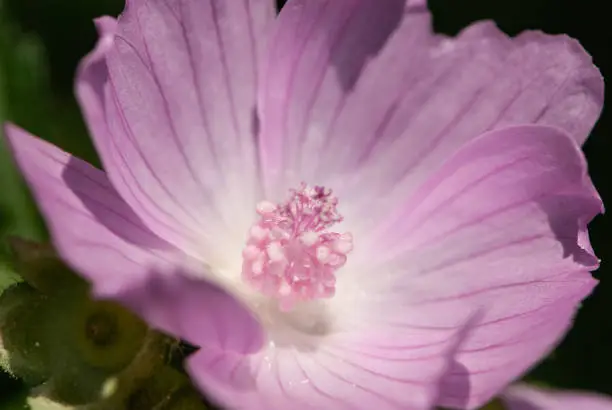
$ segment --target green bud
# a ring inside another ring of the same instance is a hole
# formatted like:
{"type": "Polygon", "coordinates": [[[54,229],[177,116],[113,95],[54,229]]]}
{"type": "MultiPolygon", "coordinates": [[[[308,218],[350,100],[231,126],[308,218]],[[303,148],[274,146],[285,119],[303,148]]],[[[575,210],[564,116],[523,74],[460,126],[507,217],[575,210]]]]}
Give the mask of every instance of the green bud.
{"type": "Polygon", "coordinates": [[[15,258],[15,268],[27,282],[12,286],[0,296],[0,332],[2,336],[4,355],[12,372],[33,386],[40,385],[39,392],[50,398],[67,404],[80,405],[99,400],[102,387],[106,380],[126,368],[142,350],[148,330],[146,324],[133,314],[114,302],[91,300],[88,284],[66,267],[49,246],[19,239],[12,239],[11,244],[15,258]]]}
{"type": "Polygon", "coordinates": [[[3,344],[1,334],[0,336],[0,371],[3,371],[14,377],[16,377],[12,371],[10,366],[9,355],[8,351],[5,349],[3,344]]]}
{"type": "Polygon", "coordinates": [[[481,410],[506,410],[506,408],[503,403],[498,399],[496,399],[484,406],[481,410]]]}
{"type": "MultiPolygon", "coordinates": [[[[8,289],[20,281],[20,277],[11,268],[0,261],[0,297],[8,289]]],[[[5,348],[1,332],[0,333],[0,372],[2,371],[6,372],[15,377],[11,369],[10,364],[9,353],[5,348]]],[[[2,313],[0,311],[0,330],[1,328],[2,313]]]]}
{"type": "MultiPolygon", "coordinates": [[[[19,275],[15,273],[11,267],[6,265],[0,260],[0,294],[6,289],[11,286],[22,280],[19,275]]],[[[2,259],[3,255],[0,249],[0,259],[2,259]]]]}
{"type": "Polygon", "coordinates": [[[161,410],[204,410],[208,408],[204,403],[202,398],[191,384],[187,376],[167,366],[165,366],[157,372],[137,389],[132,392],[124,404],[126,410],[152,409],[153,408],[161,410]]]}
{"type": "Polygon", "coordinates": [[[45,298],[39,294],[26,283],[19,283],[5,290],[0,296],[0,337],[2,341],[4,361],[11,373],[22,378],[27,384],[36,385],[48,379],[50,374],[49,359],[49,353],[44,343],[40,326],[40,317],[45,313],[45,298]]]}
{"type": "Polygon", "coordinates": [[[172,368],[169,364],[172,351],[176,348],[177,341],[147,328],[144,322],[116,303],[91,299],[88,284],[66,267],[49,246],[14,238],[11,242],[17,270],[25,281],[8,289],[0,297],[0,351],[12,372],[34,387],[28,402],[33,410],[140,410],[154,408],[160,410],[206,410],[206,405],[185,374],[172,368]]]}
{"type": "Polygon", "coordinates": [[[12,253],[14,269],[28,284],[43,294],[51,293],[58,288],[58,282],[72,282],[75,284],[80,281],[82,286],[86,285],[79,279],[68,269],[58,257],[55,251],[51,245],[17,237],[10,237],[8,240],[9,247],[12,253]]]}
{"type": "Polygon", "coordinates": [[[50,246],[18,238],[12,238],[10,244],[14,254],[18,271],[28,283],[46,297],[46,323],[41,324],[52,339],[57,341],[62,350],[70,350],[70,355],[74,357],[75,351],[66,347],[74,347],[79,358],[90,365],[111,372],[119,371],[129,363],[141,347],[147,328],[143,322],[127,310],[112,302],[90,300],[88,284],[76,275],[64,265],[50,246]]]}
{"type": "Polygon", "coordinates": [[[147,328],[145,324],[133,314],[114,303],[106,301],[93,301],[84,295],[80,297],[74,294],[64,298],[62,293],[52,296],[53,308],[52,317],[48,325],[49,342],[53,347],[55,353],[54,368],[61,367],[66,361],[71,362],[74,358],[84,365],[108,374],[119,372],[130,363],[142,347],[147,328]]]}
{"type": "MultiPolygon", "coordinates": [[[[495,399],[487,404],[483,407],[479,408],[479,410],[507,410],[505,406],[500,399],[495,399]]],[[[438,408],[438,410],[446,410],[448,409],[442,408],[438,408]]]]}
{"type": "Polygon", "coordinates": [[[31,410],[73,410],[74,407],[64,405],[53,401],[44,397],[30,397],[26,399],[27,404],[31,410]]]}

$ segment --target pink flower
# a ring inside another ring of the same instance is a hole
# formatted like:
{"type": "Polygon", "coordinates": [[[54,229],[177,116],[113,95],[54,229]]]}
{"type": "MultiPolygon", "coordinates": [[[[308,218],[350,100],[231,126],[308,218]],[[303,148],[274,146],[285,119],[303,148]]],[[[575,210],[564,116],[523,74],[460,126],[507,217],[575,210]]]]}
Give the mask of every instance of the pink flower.
{"type": "Polygon", "coordinates": [[[577,410],[581,409],[590,410],[608,410],[612,409],[612,398],[597,394],[584,392],[560,391],[532,387],[525,385],[517,385],[507,389],[502,396],[501,400],[508,410],[577,410]]]}
{"type": "Polygon", "coordinates": [[[130,0],[119,19],[99,18],[100,42],[79,68],[75,90],[104,166],[104,173],[11,125],[6,128],[14,154],[32,189],[62,257],[93,283],[97,296],[123,301],[155,326],[203,347],[186,365],[195,382],[216,401],[231,409],[429,409],[435,405],[473,409],[488,401],[554,347],[570,325],[578,305],[597,284],[589,272],[599,265],[588,241],[587,223],[603,209],[579,148],[598,117],[602,105],[603,79],[577,41],[531,31],[511,40],[489,22],[473,24],[454,39],[434,34],[424,1],[291,0],[276,19],[272,0],[130,0]]]}

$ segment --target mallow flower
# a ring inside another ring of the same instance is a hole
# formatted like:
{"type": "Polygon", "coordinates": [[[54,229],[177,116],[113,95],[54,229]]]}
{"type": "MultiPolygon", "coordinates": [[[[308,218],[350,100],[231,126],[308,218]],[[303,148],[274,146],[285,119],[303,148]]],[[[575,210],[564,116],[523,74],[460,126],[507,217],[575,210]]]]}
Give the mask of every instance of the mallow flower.
{"type": "Polygon", "coordinates": [[[523,384],[519,384],[508,388],[501,396],[500,401],[506,410],[575,410],[579,409],[598,410],[608,410],[612,409],[612,398],[599,394],[589,392],[573,391],[559,391],[546,388],[535,387],[523,384]]]}
{"type": "Polygon", "coordinates": [[[529,31],[511,39],[489,22],[474,23],[454,38],[435,34],[424,0],[290,0],[277,17],[273,0],[130,0],[117,20],[105,16],[96,21],[101,39],[77,70],[76,93],[105,171],[101,171],[10,124],[6,129],[14,155],[32,189],[62,258],[92,283],[96,296],[121,301],[155,326],[202,348],[185,364],[196,385],[221,407],[237,409],[428,409],[438,406],[473,409],[487,402],[549,351],[570,326],[577,307],[597,283],[589,273],[599,265],[588,241],[587,223],[603,209],[580,149],[600,113],[603,95],[602,78],[581,46],[570,38],[529,31]]]}

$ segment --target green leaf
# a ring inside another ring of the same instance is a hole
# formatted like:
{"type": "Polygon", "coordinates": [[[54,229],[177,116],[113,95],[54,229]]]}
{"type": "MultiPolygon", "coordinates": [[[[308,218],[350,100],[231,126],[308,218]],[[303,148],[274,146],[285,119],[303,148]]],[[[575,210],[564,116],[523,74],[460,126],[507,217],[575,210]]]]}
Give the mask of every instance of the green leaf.
{"type": "MultiPolygon", "coordinates": [[[[42,49],[33,37],[20,36],[13,24],[2,15],[0,17],[0,122],[4,123],[8,119],[14,119],[17,112],[30,116],[36,116],[41,113],[37,106],[40,99],[42,84],[44,84],[44,59],[42,49]],[[27,104],[25,98],[31,99],[31,103],[27,104]]],[[[37,214],[36,209],[18,171],[15,167],[3,137],[0,134],[0,183],[0,235],[11,233],[33,238],[42,238],[41,224],[37,214]]]]}
{"type": "Polygon", "coordinates": [[[19,275],[13,271],[13,269],[6,264],[0,259],[0,296],[4,290],[13,284],[17,283],[21,280],[19,275]]]}

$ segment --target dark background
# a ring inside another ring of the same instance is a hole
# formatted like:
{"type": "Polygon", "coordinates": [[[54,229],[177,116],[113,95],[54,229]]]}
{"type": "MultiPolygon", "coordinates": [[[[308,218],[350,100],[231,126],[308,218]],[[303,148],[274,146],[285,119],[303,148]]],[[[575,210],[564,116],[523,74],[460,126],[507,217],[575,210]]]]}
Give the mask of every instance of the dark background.
{"type": "MultiPolygon", "coordinates": [[[[123,0],[0,0],[0,117],[14,121],[36,134],[44,136],[71,152],[95,162],[95,155],[89,142],[72,94],[73,75],[78,60],[92,48],[96,37],[91,19],[103,14],[118,15],[123,6],[123,0]]],[[[526,29],[540,29],[549,33],[565,33],[579,40],[591,55],[605,78],[612,78],[612,29],[607,28],[609,22],[604,1],[592,0],[497,0],[429,0],[436,30],[453,35],[473,21],[493,18],[503,30],[512,35],[526,29]]],[[[555,353],[529,375],[529,379],[560,387],[587,389],[612,394],[612,277],[612,246],[610,217],[600,215],[591,226],[593,246],[603,262],[595,276],[602,281],[593,295],[583,304],[573,329],[555,353]]],[[[18,178],[6,165],[6,158],[2,155],[0,163],[0,235],[15,233],[36,238],[44,238],[44,230],[18,178]]],[[[612,179],[606,177],[610,171],[612,112],[607,108],[584,148],[589,162],[591,175],[606,204],[612,203],[612,179]]],[[[0,407],[5,408],[1,398],[20,387],[19,383],[0,374],[0,407]]],[[[605,101],[612,101],[612,96],[608,90],[605,101]]]]}

